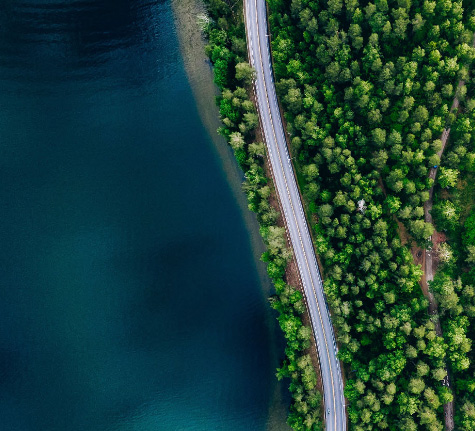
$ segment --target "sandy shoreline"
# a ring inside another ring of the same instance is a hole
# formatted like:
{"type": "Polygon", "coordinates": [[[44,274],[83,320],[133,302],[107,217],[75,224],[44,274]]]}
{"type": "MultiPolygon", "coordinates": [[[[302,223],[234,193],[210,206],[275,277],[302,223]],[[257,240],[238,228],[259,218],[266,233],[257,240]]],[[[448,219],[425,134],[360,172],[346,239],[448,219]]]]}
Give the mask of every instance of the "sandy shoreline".
{"type": "MultiPolygon", "coordinates": [[[[265,250],[262,240],[259,235],[259,227],[255,215],[248,210],[246,198],[241,188],[244,177],[235,160],[231,150],[222,136],[217,133],[217,129],[221,126],[218,109],[215,102],[215,98],[219,93],[213,81],[213,72],[210,64],[204,53],[205,41],[197,22],[197,16],[205,11],[204,6],[200,0],[172,0],[172,7],[174,12],[180,48],[186,72],[201,120],[210,135],[216,153],[220,160],[223,171],[240,208],[248,230],[251,236],[253,252],[258,259],[265,250]]],[[[262,265],[257,265],[263,267],[258,269],[266,268],[262,265]]],[[[268,280],[267,276],[263,277],[268,280]]]]}
{"type": "MultiPolygon", "coordinates": [[[[260,256],[266,250],[259,232],[259,226],[255,215],[248,210],[246,198],[241,188],[243,175],[235,160],[231,150],[224,139],[216,131],[221,125],[218,109],[215,103],[215,98],[219,93],[213,81],[213,72],[204,52],[206,43],[199,28],[197,16],[205,11],[203,3],[199,0],[172,0],[172,6],[175,17],[178,37],[184,65],[202,123],[208,131],[229,185],[240,208],[245,224],[250,236],[252,252],[254,256],[258,273],[265,298],[270,295],[272,287],[266,272],[265,265],[260,262],[260,256]]],[[[272,396],[269,402],[269,411],[267,425],[269,431],[289,430],[286,420],[288,406],[284,405],[282,394],[282,385],[275,380],[272,396]]],[[[275,368],[279,366],[279,357],[284,353],[274,350],[271,354],[272,360],[271,367],[275,368]]],[[[268,308],[268,325],[275,329],[276,324],[271,321],[273,317],[270,307],[266,304],[268,308]]],[[[275,330],[269,329],[270,336],[274,338],[275,330]]],[[[277,347],[273,339],[272,344],[277,347]]]]}

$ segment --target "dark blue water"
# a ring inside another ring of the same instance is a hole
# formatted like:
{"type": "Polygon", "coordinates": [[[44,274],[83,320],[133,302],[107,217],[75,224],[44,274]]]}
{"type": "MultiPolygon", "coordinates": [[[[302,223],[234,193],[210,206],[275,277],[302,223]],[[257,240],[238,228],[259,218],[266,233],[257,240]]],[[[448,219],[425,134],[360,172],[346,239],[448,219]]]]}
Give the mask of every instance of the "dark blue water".
{"type": "Polygon", "coordinates": [[[0,431],[209,430],[264,430],[275,385],[273,374],[272,340],[268,314],[243,221],[207,135],[200,122],[184,72],[169,3],[155,0],[3,0],[0,4],[0,431]]]}

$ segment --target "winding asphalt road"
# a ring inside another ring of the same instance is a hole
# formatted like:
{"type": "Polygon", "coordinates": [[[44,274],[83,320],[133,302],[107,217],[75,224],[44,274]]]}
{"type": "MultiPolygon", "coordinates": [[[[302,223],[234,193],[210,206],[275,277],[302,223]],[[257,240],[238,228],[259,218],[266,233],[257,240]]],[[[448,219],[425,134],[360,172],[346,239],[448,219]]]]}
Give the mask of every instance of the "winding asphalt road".
{"type": "Polygon", "coordinates": [[[281,118],[273,80],[267,31],[266,0],[244,0],[245,8],[246,31],[250,64],[256,70],[255,91],[262,128],[264,132],[268,155],[270,160],[275,184],[283,211],[288,232],[300,273],[312,326],[316,341],[323,384],[326,431],[346,431],[345,403],[341,370],[337,356],[337,347],[328,309],[325,299],[322,281],[296,181],[288,152],[283,124],[281,118]]]}

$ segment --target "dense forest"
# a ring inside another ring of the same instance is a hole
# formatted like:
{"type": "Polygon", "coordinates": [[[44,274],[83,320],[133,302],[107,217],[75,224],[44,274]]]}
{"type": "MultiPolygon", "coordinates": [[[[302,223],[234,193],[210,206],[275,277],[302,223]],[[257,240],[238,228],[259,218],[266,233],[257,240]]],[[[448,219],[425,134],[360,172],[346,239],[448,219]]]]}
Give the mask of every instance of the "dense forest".
{"type": "MultiPolygon", "coordinates": [[[[475,115],[475,81],[470,73],[474,62],[473,33],[475,26],[472,2],[459,0],[319,0],[268,0],[276,88],[285,114],[290,147],[296,166],[318,255],[322,261],[326,292],[338,338],[340,358],[345,367],[349,423],[350,430],[423,430],[436,431],[444,429],[443,405],[455,399],[456,430],[475,430],[475,359],[471,342],[475,335],[475,214],[474,205],[475,154],[474,137],[475,115]],[[440,314],[428,314],[428,302],[419,285],[424,271],[415,263],[409,247],[420,246],[437,255],[438,270],[430,286],[439,304],[440,314]],[[424,209],[433,186],[435,191],[432,213],[437,231],[445,234],[445,240],[433,245],[434,226],[428,221],[424,209]],[[450,129],[450,138],[443,153],[442,132],[450,129]],[[435,182],[430,174],[438,166],[435,182]],[[437,332],[440,318],[442,334],[437,332]],[[448,386],[447,371],[452,385],[448,386]]],[[[294,400],[288,421],[295,430],[321,429],[318,391],[308,351],[310,330],[300,321],[305,308],[299,291],[285,283],[285,266],[291,257],[277,211],[272,204],[272,187],[265,170],[265,148],[254,131],[259,121],[248,95],[253,73],[247,64],[241,4],[209,0],[212,21],[206,26],[210,42],[207,52],[215,66],[216,82],[223,92],[218,101],[224,126],[221,131],[228,139],[247,178],[245,184],[250,209],[257,212],[268,251],[264,254],[270,276],[275,280],[277,294],[271,303],[280,313],[279,321],[288,341],[287,357],[277,376],[292,378],[290,387],[294,400]]]]}
{"type": "MultiPolygon", "coordinates": [[[[437,179],[435,186],[435,201],[432,212],[436,229],[444,235],[444,240],[437,244],[438,268],[431,287],[439,304],[441,324],[447,347],[447,355],[454,385],[456,400],[456,423],[460,430],[475,430],[475,355],[473,343],[475,339],[475,194],[474,186],[475,175],[475,158],[473,154],[473,142],[469,133],[471,125],[475,123],[475,117],[471,100],[467,98],[451,131],[451,139],[441,162],[441,175],[437,179]]],[[[475,94],[475,82],[472,80],[467,83],[467,95],[475,94]]]]}
{"type": "MultiPolygon", "coordinates": [[[[369,2],[345,1],[312,2],[296,1],[288,2],[270,1],[273,56],[279,94],[285,110],[294,153],[298,156],[308,208],[313,218],[317,250],[324,262],[327,294],[339,334],[340,356],[349,371],[346,387],[352,429],[443,429],[442,404],[451,400],[454,394],[443,384],[447,368],[455,370],[473,369],[467,355],[472,346],[466,332],[470,310],[469,300],[465,302],[467,311],[444,325],[443,339],[435,333],[435,316],[427,316],[427,304],[418,284],[422,274],[406,247],[401,247],[402,235],[427,247],[434,228],[424,220],[424,209],[433,181],[429,176],[429,168],[440,165],[441,135],[446,126],[452,129],[450,163],[444,163],[437,178],[440,187],[455,186],[461,166],[470,165],[475,155],[473,142],[470,68],[475,55],[472,45],[473,18],[462,1],[419,1],[369,2]],[[461,101],[458,111],[450,111],[454,97],[461,101]],[[357,211],[358,202],[364,202],[365,210],[357,211]]],[[[473,430],[473,403],[457,401],[457,425],[462,429],[473,430]]],[[[463,390],[467,398],[471,391],[463,390]]]]}

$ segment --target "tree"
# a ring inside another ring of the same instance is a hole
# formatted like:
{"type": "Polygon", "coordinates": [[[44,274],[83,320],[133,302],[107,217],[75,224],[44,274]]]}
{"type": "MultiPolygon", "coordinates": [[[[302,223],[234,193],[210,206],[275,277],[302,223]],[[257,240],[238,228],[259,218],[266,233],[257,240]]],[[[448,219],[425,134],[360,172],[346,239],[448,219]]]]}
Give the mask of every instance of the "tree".
{"type": "Polygon", "coordinates": [[[287,93],[283,99],[283,101],[286,105],[289,110],[294,113],[298,113],[300,111],[302,104],[302,99],[301,90],[298,88],[290,88],[287,93]]]}
{"type": "Polygon", "coordinates": [[[248,130],[252,130],[256,128],[258,126],[259,122],[259,118],[257,114],[253,112],[246,112],[243,116],[245,122],[248,130]]]}
{"type": "Polygon", "coordinates": [[[418,123],[423,124],[427,122],[429,118],[429,113],[426,107],[421,105],[418,105],[414,111],[413,116],[413,121],[418,123]]]}
{"type": "Polygon", "coordinates": [[[343,206],[347,203],[348,199],[347,194],[341,191],[338,191],[335,196],[333,200],[334,205],[338,207],[339,206],[343,206]]]}
{"type": "Polygon", "coordinates": [[[446,230],[450,230],[454,228],[458,223],[460,215],[460,210],[449,200],[442,200],[435,203],[431,212],[434,218],[439,229],[446,230]]]}
{"type": "Polygon", "coordinates": [[[411,206],[406,206],[402,208],[401,208],[399,212],[398,213],[398,217],[401,219],[409,219],[412,213],[413,209],[411,206]]]}
{"type": "Polygon", "coordinates": [[[456,284],[447,274],[440,273],[435,276],[433,281],[429,283],[431,288],[434,292],[437,300],[442,308],[449,311],[454,310],[458,307],[459,299],[456,289],[456,284]]]}
{"type": "Polygon", "coordinates": [[[466,251],[467,249],[467,256],[465,260],[467,263],[471,264],[475,264],[475,245],[468,245],[466,251]]]}
{"type": "Polygon", "coordinates": [[[255,70],[246,62],[242,62],[235,65],[235,76],[237,80],[247,85],[250,85],[255,77],[255,70]]]}
{"type": "Polygon", "coordinates": [[[415,238],[423,240],[427,239],[433,234],[434,230],[434,228],[432,224],[424,222],[423,220],[414,220],[409,222],[409,227],[412,233],[415,237],[415,238]]]}
{"type": "Polygon", "coordinates": [[[228,81],[228,66],[229,64],[227,60],[222,58],[218,58],[214,63],[214,81],[217,85],[219,88],[223,89],[226,85],[228,81]]]}
{"type": "Polygon", "coordinates": [[[371,162],[374,167],[379,170],[382,170],[385,166],[388,159],[387,151],[383,150],[376,151],[378,152],[373,153],[373,158],[372,156],[371,162]]]}
{"type": "Polygon", "coordinates": [[[401,201],[398,197],[390,195],[385,199],[384,203],[385,207],[393,214],[397,212],[401,206],[401,201]]]}
{"type": "Polygon", "coordinates": [[[285,229],[281,227],[274,226],[270,226],[267,233],[266,238],[268,248],[268,252],[272,255],[277,255],[283,251],[286,247],[286,242],[285,229]]]}
{"type": "Polygon", "coordinates": [[[430,167],[437,166],[440,164],[440,157],[436,154],[434,154],[428,158],[428,164],[430,167]]]}
{"type": "Polygon", "coordinates": [[[265,154],[266,147],[265,146],[263,143],[251,143],[248,148],[249,154],[254,157],[258,156],[259,157],[263,157],[265,154]]]}
{"type": "Polygon", "coordinates": [[[416,372],[419,377],[422,377],[428,374],[430,370],[428,365],[421,361],[419,361],[416,367],[416,372]]]}
{"type": "Polygon", "coordinates": [[[340,13],[342,9],[343,5],[343,1],[341,0],[328,0],[328,9],[330,12],[331,13],[335,15],[340,13]]]}
{"type": "Polygon", "coordinates": [[[368,120],[371,125],[375,125],[381,123],[382,119],[382,117],[381,113],[379,109],[373,109],[369,111],[367,116],[368,118],[368,120]]]}
{"type": "Polygon", "coordinates": [[[428,425],[429,429],[433,430],[434,431],[442,431],[443,427],[437,419],[437,417],[436,412],[428,407],[424,407],[419,411],[420,423],[423,425],[428,425]]]}
{"type": "Polygon", "coordinates": [[[230,136],[230,140],[229,142],[231,146],[235,151],[243,148],[245,144],[244,138],[240,132],[233,132],[230,136]]]}
{"type": "Polygon", "coordinates": [[[449,187],[453,187],[457,184],[459,172],[459,170],[442,167],[440,169],[440,173],[438,178],[439,184],[440,182],[441,187],[445,188],[449,187]]]}
{"type": "Polygon", "coordinates": [[[409,382],[408,386],[408,390],[412,393],[417,395],[422,393],[423,392],[425,388],[425,384],[423,379],[419,378],[412,378],[409,382]]]}
{"type": "Polygon", "coordinates": [[[447,242],[443,242],[438,244],[438,248],[437,252],[440,262],[444,263],[448,263],[452,261],[453,257],[453,253],[452,249],[448,243],[447,242]]]}
{"type": "Polygon", "coordinates": [[[417,357],[418,356],[418,352],[416,348],[414,346],[408,345],[406,349],[406,356],[411,359],[413,359],[417,357]]]}
{"type": "Polygon", "coordinates": [[[458,100],[462,101],[464,100],[467,93],[467,88],[465,85],[461,85],[457,87],[456,91],[455,96],[458,100]]]}
{"type": "Polygon", "coordinates": [[[318,168],[316,164],[310,164],[305,166],[304,166],[302,170],[304,175],[305,175],[307,182],[310,182],[314,180],[318,177],[319,173],[319,172],[318,168]]]}
{"type": "Polygon", "coordinates": [[[410,417],[404,417],[406,418],[402,419],[399,425],[400,425],[400,429],[403,431],[417,431],[417,426],[413,419],[410,417]]]}
{"type": "Polygon", "coordinates": [[[380,128],[375,128],[377,129],[373,129],[372,134],[373,141],[377,147],[382,147],[385,145],[386,139],[386,132],[385,130],[380,128]]]}
{"type": "Polygon", "coordinates": [[[405,176],[401,169],[393,169],[387,177],[387,182],[389,186],[393,190],[397,193],[401,191],[403,187],[403,183],[402,180],[405,176]]]}
{"type": "Polygon", "coordinates": [[[331,217],[332,213],[333,215],[333,210],[332,206],[328,204],[325,204],[321,206],[319,210],[319,216],[322,217],[331,217]]]}
{"type": "Polygon", "coordinates": [[[429,406],[434,410],[436,410],[440,407],[441,403],[439,398],[435,391],[431,388],[426,388],[424,391],[424,396],[426,399],[429,406]]]}
{"type": "Polygon", "coordinates": [[[439,381],[442,381],[447,375],[447,373],[445,369],[443,368],[437,368],[432,371],[432,374],[433,378],[439,381]]]}
{"type": "Polygon", "coordinates": [[[469,401],[465,401],[460,408],[460,412],[457,418],[457,422],[464,430],[469,431],[475,431],[475,405],[469,401]]]}

